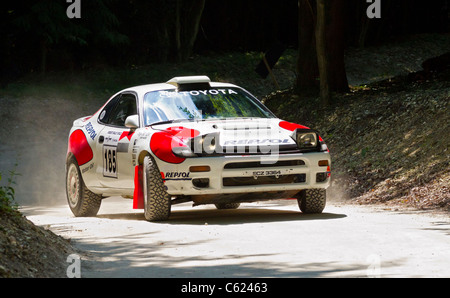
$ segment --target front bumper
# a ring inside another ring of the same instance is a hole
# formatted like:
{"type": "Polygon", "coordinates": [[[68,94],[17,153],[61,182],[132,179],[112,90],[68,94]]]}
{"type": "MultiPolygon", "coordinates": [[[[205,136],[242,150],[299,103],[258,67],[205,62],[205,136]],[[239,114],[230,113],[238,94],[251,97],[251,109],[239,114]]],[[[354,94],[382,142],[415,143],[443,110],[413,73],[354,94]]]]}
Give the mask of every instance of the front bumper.
{"type": "Polygon", "coordinates": [[[188,158],[181,164],[170,164],[163,162],[159,165],[168,193],[174,196],[192,196],[251,193],[260,192],[297,192],[303,189],[319,188],[326,189],[330,183],[330,156],[328,152],[312,152],[306,153],[271,155],[240,155],[208,157],[188,158]],[[206,172],[191,172],[192,166],[208,166],[210,170],[206,172]],[[318,161],[322,161],[320,167],[318,161]]]}

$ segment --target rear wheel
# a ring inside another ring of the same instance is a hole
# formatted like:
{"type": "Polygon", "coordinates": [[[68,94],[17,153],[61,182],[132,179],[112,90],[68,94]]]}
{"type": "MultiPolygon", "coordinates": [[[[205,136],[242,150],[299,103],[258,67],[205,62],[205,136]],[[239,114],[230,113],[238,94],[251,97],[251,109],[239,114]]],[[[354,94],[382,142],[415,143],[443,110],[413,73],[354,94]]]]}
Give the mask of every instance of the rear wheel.
{"type": "Polygon", "coordinates": [[[145,218],[149,221],[157,221],[166,220],[169,218],[171,211],[171,196],[167,192],[165,186],[158,168],[153,158],[147,155],[144,159],[143,183],[144,189],[144,210],[145,218]]]}
{"type": "Polygon", "coordinates": [[[297,199],[300,210],[304,213],[313,214],[322,213],[325,207],[326,203],[326,189],[307,189],[302,191],[297,195],[297,199]]]}
{"type": "Polygon", "coordinates": [[[69,160],[66,172],[66,193],[69,206],[73,214],[77,217],[85,217],[96,216],[100,208],[102,197],[90,191],[85,185],[83,180],[77,163],[74,157],[69,160]]]}

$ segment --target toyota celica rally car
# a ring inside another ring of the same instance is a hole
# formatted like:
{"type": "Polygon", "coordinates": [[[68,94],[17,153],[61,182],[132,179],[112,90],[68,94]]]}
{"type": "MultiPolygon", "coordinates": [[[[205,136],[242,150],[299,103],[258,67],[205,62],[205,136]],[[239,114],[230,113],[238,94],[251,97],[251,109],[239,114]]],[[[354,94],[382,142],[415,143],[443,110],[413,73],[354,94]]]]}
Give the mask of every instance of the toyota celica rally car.
{"type": "Polygon", "coordinates": [[[144,209],[145,218],[150,221],[165,220],[169,218],[172,205],[191,201],[194,205],[213,204],[219,209],[235,209],[243,202],[293,198],[298,200],[299,209],[304,213],[322,213],[326,203],[326,190],[330,183],[330,157],[328,148],[317,132],[304,126],[279,119],[257,99],[245,90],[233,84],[213,82],[206,76],[175,77],[166,83],[145,85],[125,89],[112,96],[94,115],[75,120],[70,131],[66,164],[66,190],[69,207],[75,216],[96,216],[104,197],[119,196],[132,199],[134,209],[144,209]]]}

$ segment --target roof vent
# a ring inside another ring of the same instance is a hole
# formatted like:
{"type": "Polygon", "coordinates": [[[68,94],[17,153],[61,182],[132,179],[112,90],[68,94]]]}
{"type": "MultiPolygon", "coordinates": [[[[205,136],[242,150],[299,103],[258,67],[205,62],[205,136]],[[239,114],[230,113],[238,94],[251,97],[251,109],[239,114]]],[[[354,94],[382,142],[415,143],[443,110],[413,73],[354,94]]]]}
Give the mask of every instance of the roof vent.
{"type": "Polygon", "coordinates": [[[211,82],[210,77],[202,75],[204,76],[191,76],[175,77],[166,82],[168,83],[166,84],[170,84],[178,88],[179,91],[185,91],[195,89],[207,89],[211,88],[209,83],[211,82]]]}

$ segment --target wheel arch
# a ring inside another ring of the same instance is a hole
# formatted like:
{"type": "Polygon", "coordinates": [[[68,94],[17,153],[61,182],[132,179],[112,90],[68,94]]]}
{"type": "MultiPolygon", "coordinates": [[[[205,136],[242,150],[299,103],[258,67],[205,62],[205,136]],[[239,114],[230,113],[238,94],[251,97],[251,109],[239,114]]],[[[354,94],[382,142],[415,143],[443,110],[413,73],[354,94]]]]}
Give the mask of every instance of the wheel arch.
{"type": "MultiPolygon", "coordinates": [[[[75,156],[72,152],[68,151],[70,152],[67,152],[66,159],[66,163],[65,161],[66,167],[67,167],[72,159],[75,159],[76,162],[76,160],[75,156]]],[[[78,163],[77,164],[78,166],[78,163]]]]}
{"type": "Polygon", "coordinates": [[[94,216],[97,214],[100,207],[102,198],[101,195],[94,193],[87,188],[84,182],[82,173],[80,170],[76,156],[72,153],[68,153],[66,159],[66,173],[65,177],[66,189],[66,195],[69,206],[71,210],[76,217],[94,216]]]}
{"type": "Polygon", "coordinates": [[[151,156],[150,152],[147,150],[142,150],[139,154],[137,159],[136,161],[136,165],[143,165],[144,159],[147,156],[151,156]]]}
{"type": "Polygon", "coordinates": [[[93,159],[94,155],[93,151],[85,134],[82,129],[76,129],[70,134],[68,142],[68,156],[66,161],[69,161],[69,154],[72,154],[75,158],[79,167],[87,163],[93,159]]]}

